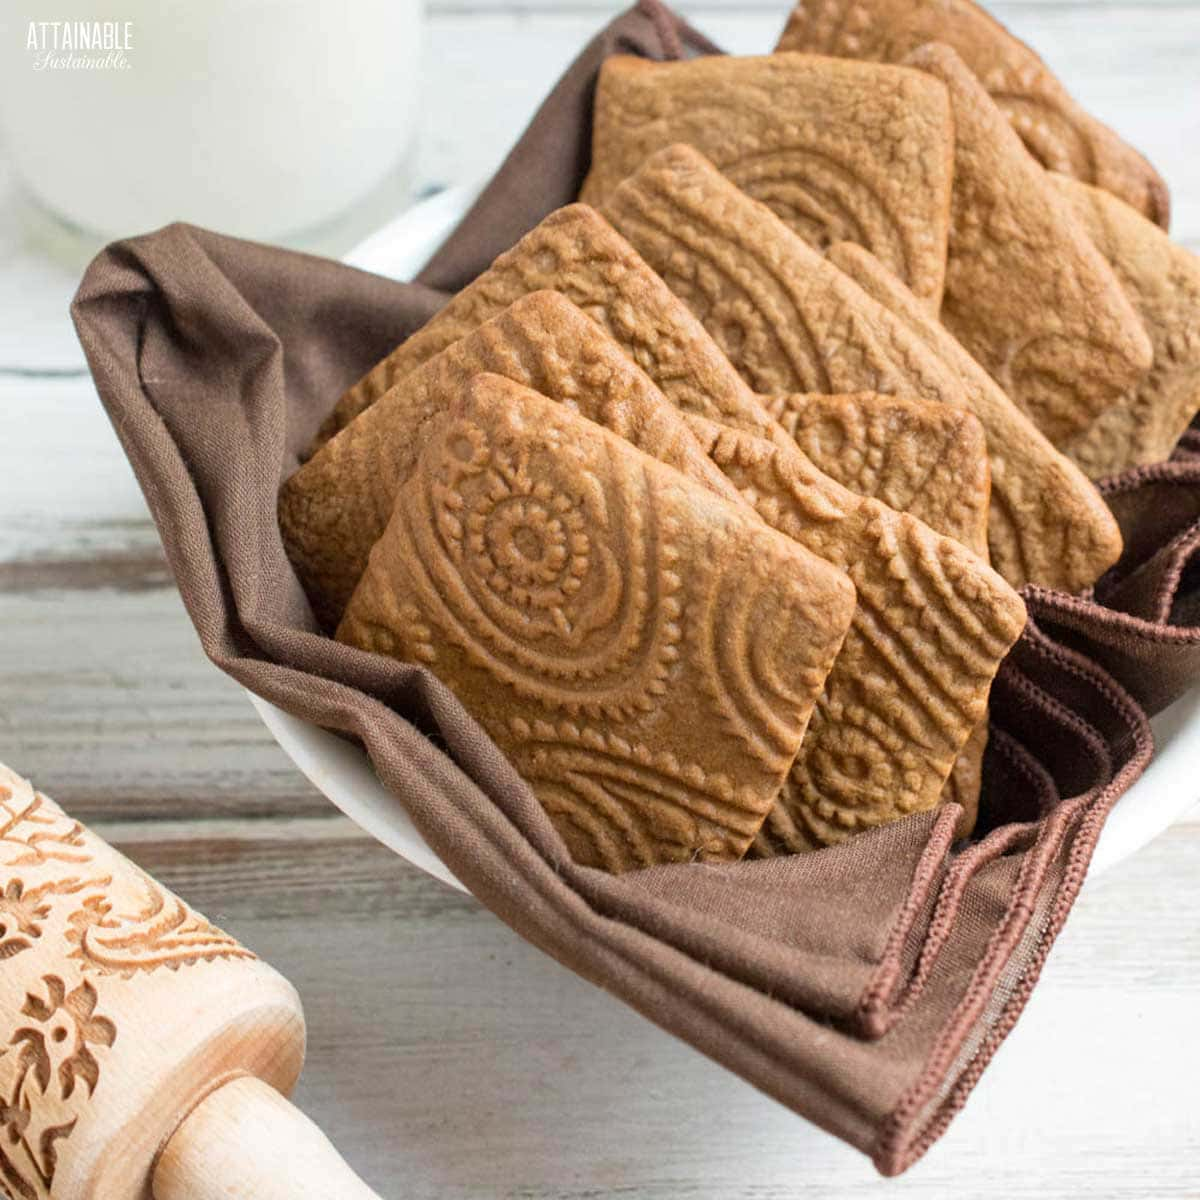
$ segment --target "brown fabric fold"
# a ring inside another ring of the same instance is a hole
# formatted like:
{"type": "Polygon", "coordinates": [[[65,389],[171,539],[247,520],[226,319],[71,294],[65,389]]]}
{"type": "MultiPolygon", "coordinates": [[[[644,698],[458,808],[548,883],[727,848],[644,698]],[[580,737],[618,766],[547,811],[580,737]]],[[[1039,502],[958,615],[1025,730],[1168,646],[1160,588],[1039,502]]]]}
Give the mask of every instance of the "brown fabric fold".
{"type": "Polygon", "coordinates": [[[276,492],[337,395],[445,301],[440,288],[460,285],[556,205],[571,199],[585,169],[591,87],[600,60],[617,50],[659,58],[716,49],[658,4],[642,3],[607,27],[568,71],[475,209],[415,284],[397,284],[328,262],[179,225],[108,247],[86,273],[72,311],[103,401],[146,495],[187,609],[210,659],[246,687],[298,716],[360,740],[382,780],[434,849],[483,903],[540,948],[822,1127],[871,1155],[882,1173],[899,1173],[940,1135],[1018,1015],[1077,892],[1108,808],[1143,768],[1152,750],[1146,712],[1165,705],[1196,677],[1200,467],[1186,462],[1136,472],[1106,485],[1131,549],[1088,599],[1030,591],[1031,623],[996,678],[979,835],[969,846],[952,844],[956,808],[918,815],[814,854],[765,862],[661,867],[616,877],[575,865],[526,786],[450,692],[423,669],[366,654],[322,636],[282,548],[275,516],[276,492]]]}
{"type": "Polygon", "coordinates": [[[1037,588],[1025,589],[1028,608],[1046,630],[1103,666],[1151,715],[1168,706],[1200,676],[1200,460],[1185,458],[1139,468],[1102,482],[1101,490],[1118,519],[1127,548],[1122,560],[1096,584],[1093,597],[1073,597],[1037,588]]]}

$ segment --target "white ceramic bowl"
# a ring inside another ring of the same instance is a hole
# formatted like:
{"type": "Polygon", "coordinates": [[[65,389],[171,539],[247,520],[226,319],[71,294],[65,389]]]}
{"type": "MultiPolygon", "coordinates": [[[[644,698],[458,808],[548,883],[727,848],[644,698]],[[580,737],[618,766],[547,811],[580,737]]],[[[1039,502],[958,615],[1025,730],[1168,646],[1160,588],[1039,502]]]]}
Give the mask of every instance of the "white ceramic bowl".
{"type": "MultiPolygon", "coordinates": [[[[458,890],[466,890],[426,844],[393,797],[381,786],[364,751],[252,694],[250,698],[270,732],[307,778],[345,814],[394,852],[458,890]]],[[[1200,690],[1198,686],[1152,721],[1157,753],[1145,773],[1116,804],[1104,828],[1090,867],[1089,880],[1142,848],[1200,799],[1200,690]]],[[[352,265],[393,278],[408,279],[419,270],[468,209],[477,189],[455,188],[421,202],[358,246],[345,260],[352,265]]]]}

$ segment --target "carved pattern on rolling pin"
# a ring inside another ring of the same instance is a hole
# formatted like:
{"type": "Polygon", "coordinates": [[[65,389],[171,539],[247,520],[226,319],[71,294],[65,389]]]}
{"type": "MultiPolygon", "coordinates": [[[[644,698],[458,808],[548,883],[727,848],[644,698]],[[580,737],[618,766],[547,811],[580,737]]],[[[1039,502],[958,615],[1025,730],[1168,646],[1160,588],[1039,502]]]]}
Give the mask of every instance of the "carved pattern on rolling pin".
{"type": "Polygon", "coordinates": [[[0,1101],[0,1167],[5,1185],[19,1197],[47,1195],[57,1166],[57,1143],[71,1135],[77,1118],[49,1123],[40,1118],[48,1096],[57,1098],[53,1109],[60,1117],[69,1110],[64,1103],[76,1096],[80,1102],[91,1097],[99,1081],[100,1064],[91,1047],[111,1047],[118,1033],[113,1022],[97,1012],[98,995],[94,986],[86,980],[70,990],[58,975],[45,975],[38,990],[28,992],[19,1014],[29,1021],[18,1025],[0,1054],[10,1060],[0,1101]],[[23,1176],[18,1160],[27,1168],[23,1176]]]}
{"type": "Polygon", "coordinates": [[[251,958],[255,956],[174,896],[160,889],[149,877],[137,871],[145,900],[131,912],[117,912],[103,894],[91,894],[70,916],[67,937],[76,947],[69,957],[81,960],[84,969],[129,977],[139,971],[151,971],[161,967],[173,969],[219,958],[251,958]]]}
{"type": "Polygon", "coordinates": [[[105,1014],[101,990],[110,976],[119,984],[163,967],[173,971],[212,960],[255,957],[88,832],[17,775],[0,764],[0,996],[7,1019],[0,1028],[0,1192],[14,1200],[45,1200],[50,1196],[63,1142],[71,1135],[79,1116],[101,1085],[106,1051],[118,1039],[118,1025],[105,1014]],[[51,974],[37,970],[51,960],[61,966],[51,974]]]}

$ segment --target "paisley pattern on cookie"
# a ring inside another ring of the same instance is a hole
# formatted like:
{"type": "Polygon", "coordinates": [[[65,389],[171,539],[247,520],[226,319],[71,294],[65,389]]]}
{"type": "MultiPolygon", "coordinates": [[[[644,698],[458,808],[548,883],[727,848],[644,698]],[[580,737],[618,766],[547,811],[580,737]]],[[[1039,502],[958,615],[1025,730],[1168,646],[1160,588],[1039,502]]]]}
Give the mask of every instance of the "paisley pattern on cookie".
{"type": "MultiPolygon", "coordinates": [[[[577,204],[551,215],[394,354],[388,368],[405,370],[464,336],[528,291],[557,286],[609,333],[642,366],[666,398],[684,413],[703,417],[723,428],[789,443],[793,481],[803,464],[805,488],[793,488],[788,497],[790,518],[807,522],[805,546],[836,564],[876,553],[875,543],[863,537],[859,509],[865,502],[814,468],[730,364],[694,316],[628,244],[594,210],[577,204]]],[[[901,751],[922,759],[924,770],[911,802],[925,809],[936,804],[958,751],[971,734],[971,726],[961,714],[945,727],[937,756],[930,760],[920,745],[907,743],[901,729],[901,751]]],[[[982,563],[959,548],[955,553],[967,556],[982,588],[971,603],[1000,607],[1012,622],[1013,638],[1024,620],[1020,600],[982,563]]],[[[878,519],[888,526],[898,515],[876,504],[878,519]]],[[[930,608],[923,619],[938,622],[938,613],[930,608]]],[[[935,545],[948,541],[925,529],[935,545]]]]}
{"type": "MultiPolygon", "coordinates": [[[[704,407],[711,392],[737,401],[719,382],[729,374],[729,364],[689,312],[677,303],[662,281],[594,209],[578,203],[553,212],[379,364],[340,400],[328,424],[333,431],[342,429],[399,380],[530,293],[545,289],[559,292],[601,326],[647,374],[656,379],[678,408],[698,410],[704,407]]],[[[723,418],[753,428],[753,417],[730,408],[723,418]]]]}
{"type": "Polygon", "coordinates": [[[874,61],[900,62],[916,48],[931,41],[950,45],[984,86],[1030,152],[1043,166],[1105,189],[1165,229],[1169,222],[1169,195],[1165,183],[1144,157],[1079,106],[1038,55],[972,0],[798,0],[776,48],[874,61]]]}
{"type": "MultiPolygon", "coordinates": [[[[940,404],[867,393],[834,396],[791,394],[765,400],[773,416],[818,469],[855,493],[877,499],[894,510],[919,518],[931,529],[966,546],[986,561],[990,479],[986,439],[981,423],[968,411],[940,404]]],[[[986,715],[960,752],[941,795],[963,807],[959,836],[969,833],[976,821],[988,729],[986,715]]]]}
{"type": "Polygon", "coordinates": [[[1121,404],[1107,411],[1064,447],[1090,477],[1096,478],[1167,459],[1200,408],[1200,257],[1171,242],[1167,235],[1113,195],[1062,175],[1050,174],[1048,178],[1084,226],[1091,239],[1112,266],[1123,288],[1133,303],[1154,345],[1153,367],[1121,404]]]}
{"type": "Polygon", "coordinates": [[[1029,155],[986,91],[949,47],[934,45],[919,48],[906,60],[943,80],[949,88],[955,119],[955,171],[945,297],[941,313],[943,323],[1058,448],[1101,413],[1119,403],[1152,364],[1152,347],[1139,319],[1112,270],[1037,162],[1029,155]]]}
{"type": "Polygon", "coordinates": [[[764,395],[804,392],[836,393],[869,390],[954,403],[959,399],[956,384],[933,355],[916,341],[905,328],[820,255],[791,233],[772,213],[733,186],[702,154],[688,146],[674,145],[654,155],[611,194],[603,210],[610,221],[695,315],[754,391],[764,395]]]}
{"type": "Polygon", "coordinates": [[[851,392],[866,388],[969,408],[984,424],[993,468],[989,542],[994,565],[1016,587],[1032,581],[1074,592],[1090,585],[1120,554],[1120,540],[1114,518],[1083,474],[1051,444],[902,284],[863,248],[841,242],[824,259],[814,254],[760,206],[745,198],[693,149],[676,146],[658,154],[616,191],[607,208],[612,220],[702,320],[750,385],[766,395],[800,391],[851,392]]]}
{"type": "Polygon", "coordinates": [[[767,528],[747,507],[729,503],[561,405],[497,376],[478,375],[431,425],[422,451],[337,633],[339,640],[430,667],[486,729],[540,798],[577,862],[618,871],[664,862],[739,858],[757,831],[794,757],[853,610],[853,591],[844,575],[767,528]]]}
{"type": "Polygon", "coordinates": [[[611,56],[601,67],[596,95],[591,170],[581,192],[582,201],[602,207],[618,184],[650,155],[676,142],[693,145],[711,159],[738,187],[770,208],[797,234],[820,251],[839,240],[857,241],[882,258],[935,312],[942,292],[950,194],[953,129],[944,91],[903,68],[802,55],[778,54],[765,57],[705,57],[684,62],[659,63],[632,56],[611,56]]]}
{"type": "Polygon", "coordinates": [[[1122,544],[1117,522],[1093,485],[1070,459],[1058,451],[940,322],[932,320],[902,283],[860,247],[844,243],[831,249],[829,259],[899,320],[956,376],[965,405],[983,424],[989,447],[992,480],[988,540],[992,564],[1015,588],[1030,583],[1073,593],[1091,586],[1120,556],[1122,544]]]}
{"type": "Polygon", "coordinates": [[[636,252],[595,209],[577,203],[552,212],[511,249],[498,257],[491,267],[449,301],[431,320],[376,366],[364,382],[371,384],[365,391],[350,389],[333,413],[340,429],[366,407],[363,396],[383,393],[410,372],[532,292],[549,289],[560,293],[596,322],[659,387],[676,406],[686,411],[703,411],[717,395],[724,406],[720,418],[740,427],[759,428],[757,406],[741,403],[742,388],[725,386],[732,372],[728,361],[697,321],[636,252]]]}
{"type": "Polygon", "coordinates": [[[693,416],[688,420],[703,446],[768,524],[845,570],[856,587],[857,601],[852,624],[820,698],[787,783],[754,845],[758,855],[798,852],[842,841],[856,832],[935,806],[962,748],[983,720],[990,685],[999,664],[1024,627],[1024,605],[1005,583],[966,548],[874,500],[852,496],[830,482],[824,485],[825,520],[813,506],[821,477],[795,445],[758,438],[693,416]]]}
{"type": "Polygon", "coordinates": [[[919,518],[933,530],[959,542],[986,560],[990,478],[986,438],[981,423],[968,411],[946,405],[867,392],[841,395],[788,394],[766,398],[767,409],[817,468],[852,492],[877,499],[893,509],[919,518]]]}
{"type": "Polygon", "coordinates": [[[698,449],[676,411],[665,402],[647,377],[598,326],[561,295],[545,292],[524,297],[466,336],[457,339],[412,372],[328,443],[288,479],[280,493],[279,516],[285,547],[318,616],[327,627],[335,625],[365,567],[370,550],[389,520],[396,493],[414,466],[422,443],[422,427],[472,375],[485,371],[502,375],[573,407],[671,465],[684,470],[735,503],[736,493],[698,449]]]}

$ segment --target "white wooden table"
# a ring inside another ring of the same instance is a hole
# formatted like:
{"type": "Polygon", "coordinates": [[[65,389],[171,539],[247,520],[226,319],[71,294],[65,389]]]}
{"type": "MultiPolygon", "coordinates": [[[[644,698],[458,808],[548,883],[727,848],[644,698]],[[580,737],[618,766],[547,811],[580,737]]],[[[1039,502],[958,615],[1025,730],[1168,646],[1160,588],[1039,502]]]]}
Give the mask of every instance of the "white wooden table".
{"type": "MultiPolygon", "coordinates": [[[[1200,1037],[1200,812],[1088,889],[1070,920],[1027,1013],[945,1140],[901,1181],[882,1183],[862,1158],[798,1120],[534,951],[483,910],[390,856],[331,810],[276,749],[239,689],[206,663],[169,580],[143,505],[89,385],[65,312],[75,277],[41,259],[20,233],[6,180],[0,190],[0,755],[282,969],[301,989],[310,1021],[310,1059],[298,1098],[385,1197],[844,1197],[875,1194],[1020,1198],[1200,1196],[1200,1037]]],[[[1150,155],[1173,185],[1176,236],[1200,250],[1200,0],[1136,3],[1027,1],[994,5],[996,13],[1046,53],[1082,99],[1150,155]]],[[[487,172],[574,51],[618,6],[605,0],[432,0],[428,34],[430,102],[418,170],[421,185],[471,180],[487,172]]],[[[782,5],[713,0],[683,6],[719,43],[744,53],[768,49],[783,19],[782,5]]]]}

